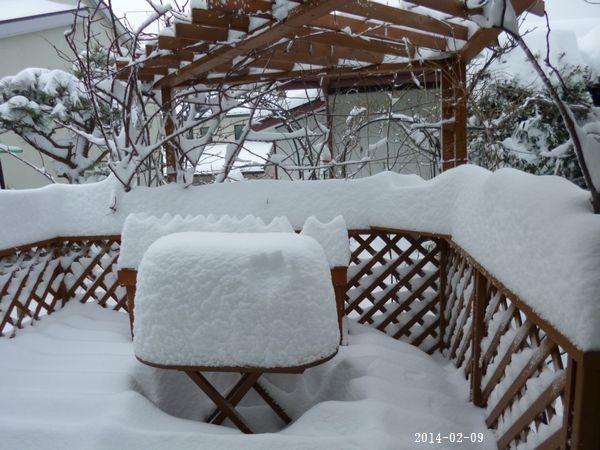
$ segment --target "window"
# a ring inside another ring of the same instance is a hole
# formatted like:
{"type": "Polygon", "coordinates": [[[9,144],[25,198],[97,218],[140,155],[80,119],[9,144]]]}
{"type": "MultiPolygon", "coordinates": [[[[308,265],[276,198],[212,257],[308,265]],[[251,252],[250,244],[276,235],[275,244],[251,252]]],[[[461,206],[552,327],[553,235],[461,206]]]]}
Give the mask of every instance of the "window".
{"type": "Polygon", "coordinates": [[[238,140],[239,140],[242,135],[243,131],[244,131],[245,125],[234,125],[234,134],[236,142],[238,140]]]}

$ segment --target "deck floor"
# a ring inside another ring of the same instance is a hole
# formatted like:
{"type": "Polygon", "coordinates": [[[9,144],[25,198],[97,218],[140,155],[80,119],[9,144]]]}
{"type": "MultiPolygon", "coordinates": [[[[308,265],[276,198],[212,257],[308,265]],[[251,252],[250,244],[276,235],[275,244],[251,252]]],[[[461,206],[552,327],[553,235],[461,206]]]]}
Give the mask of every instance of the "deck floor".
{"type": "MultiPolygon", "coordinates": [[[[466,386],[455,369],[415,348],[365,327],[350,322],[348,343],[333,360],[301,375],[269,375],[263,384],[295,420],[288,428],[280,431],[277,419],[250,396],[240,409],[241,413],[263,433],[247,437],[231,427],[208,425],[200,421],[212,407],[188,378],[179,373],[142,366],[133,355],[126,314],[72,302],[62,310],[21,331],[15,339],[0,339],[0,433],[3,449],[150,449],[315,448],[330,449],[495,448],[495,437],[485,428],[482,412],[466,401],[466,386]],[[483,443],[452,444],[447,441],[434,445],[415,442],[415,433],[454,434],[483,433],[483,443]]],[[[212,379],[222,388],[232,383],[230,375],[222,374],[212,379]]]]}

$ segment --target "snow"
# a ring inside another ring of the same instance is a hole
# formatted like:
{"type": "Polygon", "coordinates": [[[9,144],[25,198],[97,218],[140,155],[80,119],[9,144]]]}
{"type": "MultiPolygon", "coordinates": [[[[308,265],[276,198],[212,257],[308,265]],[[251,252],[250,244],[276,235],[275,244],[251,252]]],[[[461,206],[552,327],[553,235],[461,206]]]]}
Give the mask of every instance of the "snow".
{"type": "MultiPolygon", "coordinates": [[[[3,400],[0,404],[0,431],[4,448],[27,450],[45,448],[90,450],[124,448],[131,450],[171,449],[188,450],[200,448],[225,449],[309,448],[314,449],[350,448],[405,449],[424,447],[414,443],[414,432],[434,430],[444,433],[465,430],[484,433],[484,443],[460,448],[495,449],[495,437],[484,426],[481,410],[467,403],[465,385],[461,395],[456,394],[450,372],[417,348],[392,339],[372,329],[350,323],[349,345],[341,348],[335,358],[300,375],[267,375],[261,378],[263,385],[295,421],[287,429],[277,432],[281,425],[260,399],[250,392],[238,410],[262,434],[244,435],[232,428],[201,423],[213,406],[186,376],[179,372],[151,368],[136,361],[133,355],[127,316],[95,305],[70,302],[63,310],[24,330],[14,339],[0,341],[0,389],[3,400]]],[[[221,389],[229,388],[237,378],[229,374],[208,374],[209,379],[221,389]]]]}
{"type": "Polygon", "coordinates": [[[340,337],[329,267],[322,247],[312,238],[289,233],[227,233],[183,232],[162,237],[153,243],[143,256],[138,272],[135,301],[134,350],[137,357],[146,362],[163,365],[221,367],[250,367],[275,368],[304,366],[329,357],[337,351],[340,337]]]}
{"type": "MultiPolygon", "coordinates": [[[[551,24],[550,45],[550,60],[553,65],[564,70],[571,66],[579,66],[589,67],[592,72],[592,78],[600,76],[600,51],[597,43],[600,38],[600,25],[597,25],[597,20],[580,19],[582,20],[553,20],[551,24]]],[[[542,83],[522,50],[518,47],[502,57],[496,62],[492,63],[490,70],[502,78],[511,79],[516,78],[524,84],[542,88],[542,83]]],[[[547,46],[546,38],[547,30],[545,22],[539,21],[531,21],[532,27],[523,37],[532,52],[542,60],[546,58],[547,46]]],[[[550,74],[543,61],[541,66],[550,74]]],[[[500,39],[505,39],[502,35],[500,39]]]]}
{"type": "Polygon", "coordinates": [[[426,182],[419,177],[385,173],[363,179],[298,182],[276,181],[253,181],[185,188],[175,185],[153,188],[138,187],[125,194],[114,179],[83,186],[51,186],[35,190],[0,191],[0,248],[7,248],[61,236],[104,235],[119,235],[126,217],[132,212],[159,216],[164,214],[229,216],[241,218],[252,214],[267,223],[277,217],[285,216],[295,230],[299,230],[311,215],[324,224],[341,215],[349,229],[367,229],[374,226],[447,234],[523,300],[583,350],[600,350],[600,304],[596,301],[600,286],[600,216],[591,214],[589,193],[559,177],[537,177],[506,168],[493,173],[474,166],[462,166],[426,182]]]}
{"type": "Polygon", "coordinates": [[[145,214],[131,214],[126,218],[121,235],[122,243],[118,263],[119,268],[137,269],[146,250],[159,238],[166,235],[185,231],[256,233],[295,232],[288,220],[284,217],[276,217],[269,224],[265,224],[262,219],[249,215],[241,219],[228,216],[216,217],[211,215],[207,216],[189,216],[183,217],[179,215],[173,216],[167,213],[161,217],[149,216],[145,214]]]}
{"type": "Polygon", "coordinates": [[[469,253],[492,274],[577,345],[584,350],[600,349],[600,304],[597,299],[600,288],[600,216],[592,214],[588,194],[563,178],[548,176],[534,176],[512,169],[504,169],[491,174],[482,170],[471,178],[470,188],[463,191],[457,203],[452,226],[452,239],[469,253]]]}
{"type": "Polygon", "coordinates": [[[314,238],[324,249],[330,268],[339,267],[346,267],[349,265],[351,253],[348,236],[348,230],[345,222],[343,216],[339,215],[328,223],[323,223],[318,220],[314,216],[310,216],[306,221],[302,229],[302,235],[314,238]]]}

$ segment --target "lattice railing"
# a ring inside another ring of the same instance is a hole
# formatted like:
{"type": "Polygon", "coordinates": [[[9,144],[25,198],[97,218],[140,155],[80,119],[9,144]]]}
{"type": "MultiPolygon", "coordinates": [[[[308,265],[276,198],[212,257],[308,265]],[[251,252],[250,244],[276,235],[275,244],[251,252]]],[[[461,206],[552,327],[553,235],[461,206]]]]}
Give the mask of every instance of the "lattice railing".
{"type": "Polygon", "coordinates": [[[448,323],[445,335],[445,353],[461,369],[470,381],[472,401],[477,405],[486,408],[486,424],[497,432],[499,448],[568,448],[572,442],[572,417],[568,412],[573,410],[573,399],[567,386],[574,386],[573,380],[568,381],[567,366],[572,366],[581,353],[570,345],[571,356],[564,347],[565,339],[473,260],[455,245],[451,243],[448,258],[448,282],[446,292],[447,303],[445,313],[448,323]]]}
{"type": "Polygon", "coordinates": [[[14,249],[0,253],[0,336],[13,336],[18,329],[55,311],[72,298],[78,298],[82,303],[93,301],[104,307],[111,307],[115,309],[126,309],[125,289],[118,285],[115,272],[119,249],[119,236],[69,239],[56,239],[14,249]]]}
{"type": "MultiPolygon", "coordinates": [[[[456,364],[470,382],[473,403],[486,409],[487,425],[497,432],[499,448],[596,448],[599,440],[600,396],[600,354],[596,352],[583,353],[539,316],[447,237],[390,229],[374,228],[349,232],[352,251],[345,304],[345,315],[419,347],[429,353],[440,351],[456,364]]],[[[117,283],[116,265],[120,244],[119,236],[56,239],[0,253],[0,336],[13,336],[18,329],[60,308],[65,302],[75,298],[83,302],[95,302],[104,307],[127,310],[125,289],[117,283]]]]}
{"type": "Polygon", "coordinates": [[[351,260],[348,270],[348,288],[346,300],[346,315],[355,319],[360,323],[367,323],[395,338],[404,340],[421,348],[430,354],[441,347],[440,297],[441,271],[444,242],[440,237],[416,235],[412,233],[381,229],[349,232],[352,252],[351,260]]]}

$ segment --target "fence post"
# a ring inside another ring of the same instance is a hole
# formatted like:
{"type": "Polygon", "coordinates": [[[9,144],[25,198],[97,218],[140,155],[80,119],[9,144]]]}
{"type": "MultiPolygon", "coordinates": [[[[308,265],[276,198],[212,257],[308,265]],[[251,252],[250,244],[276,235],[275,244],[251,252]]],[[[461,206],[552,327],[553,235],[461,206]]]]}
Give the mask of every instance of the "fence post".
{"type": "Polygon", "coordinates": [[[574,363],[574,393],[572,413],[572,432],[570,449],[589,449],[596,448],[600,442],[600,425],[599,421],[600,413],[600,352],[588,352],[583,354],[581,360],[574,363]]]}
{"type": "Polygon", "coordinates": [[[485,312],[487,304],[487,280],[483,274],[478,270],[476,270],[475,279],[475,295],[473,303],[472,348],[471,377],[471,395],[473,404],[479,407],[484,407],[486,403],[483,397],[481,385],[482,377],[482,373],[480,361],[481,357],[481,343],[485,333],[485,312]]]}

